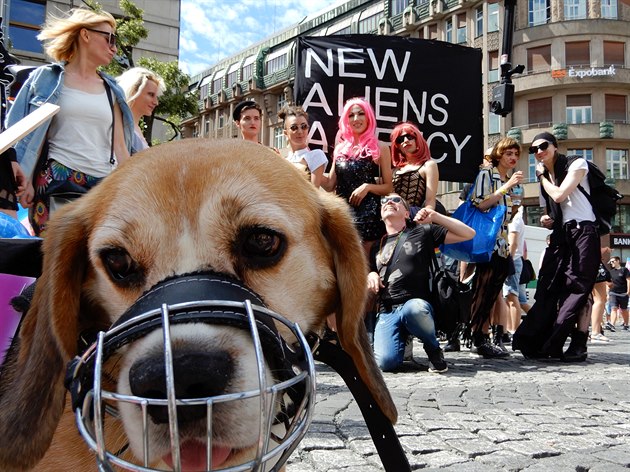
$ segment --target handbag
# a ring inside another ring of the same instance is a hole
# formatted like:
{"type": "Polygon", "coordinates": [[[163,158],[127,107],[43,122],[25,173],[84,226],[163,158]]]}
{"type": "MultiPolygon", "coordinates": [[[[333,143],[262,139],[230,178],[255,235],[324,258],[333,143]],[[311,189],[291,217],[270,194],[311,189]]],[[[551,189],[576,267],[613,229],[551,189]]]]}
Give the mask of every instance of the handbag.
{"type": "Polygon", "coordinates": [[[468,262],[489,262],[495,247],[497,236],[501,228],[507,209],[505,205],[499,204],[485,211],[479,210],[470,199],[475,186],[471,186],[467,199],[458,207],[452,215],[452,217],[462,222],[475,230],[477,234],[470,240],[449,244],[443,244],[440,249],[442,253],[457,260],[468,262]]]}
{"type": "Polygon", "coordinates": [[[436,329],[444,333],[452,333],[456,328],[457,324],[466,322],[469,316],[472,297],[472,281],[465,283],[459,281],[457,275],[452,273],[444,267],[439,265],[435,254],[432,255],[431,280],[431,287],[432,297],[431,304],[434,310],[434,320],[436,325],[436,329]]]}
{"type": "Polygon", "coordinates": [[[522,258],[523,264],[522,270],[519,281],[519,284],[528,284],[528,283],[536,280],[536,274],[533,265],[529,259],[522,258]]]}

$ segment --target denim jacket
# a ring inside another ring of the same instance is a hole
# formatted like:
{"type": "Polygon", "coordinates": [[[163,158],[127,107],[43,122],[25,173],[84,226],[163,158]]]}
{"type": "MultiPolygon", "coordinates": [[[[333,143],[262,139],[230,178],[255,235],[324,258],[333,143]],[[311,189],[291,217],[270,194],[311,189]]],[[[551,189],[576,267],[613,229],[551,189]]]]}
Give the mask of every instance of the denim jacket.
{"type": "MultiPolygon", "coordinates": [[[[64,80],[64,69],[65,63],[54,63],[39,67],[33,71],[21,88],[7,115],[7,125],[11,126],[21,119],[37,109],[44,103],[58,104],[64,80]]],[[[50,120],[28,134],[14,145],[17,155],[17,159],[26,175],[31,178],[36,165],[50,124],[50,120]]],[[[115,80],[106,74],[100,73],[101,77],[109,86],[122,112],[125,145],[131,154],[132,141],[134,129],[133,117],[130,109],[125,100],[124,93],[115,80]]]]}

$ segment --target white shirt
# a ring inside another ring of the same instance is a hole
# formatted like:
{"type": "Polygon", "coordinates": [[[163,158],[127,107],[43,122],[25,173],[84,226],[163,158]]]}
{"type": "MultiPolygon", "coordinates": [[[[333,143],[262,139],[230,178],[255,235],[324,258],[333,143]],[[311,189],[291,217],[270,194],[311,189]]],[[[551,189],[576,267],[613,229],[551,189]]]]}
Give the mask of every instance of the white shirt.
{"type": "Polygon", "coordinates": [[[69,168],[96,177],[103,177],[109,175],[115,167],[110,164],[110,158],[112,139],[111,133],[112,125],[112,111],[105,91],[99,94],[93,94],[63,86],[59,101],[60,111],[52,120],[48,133],[49,147],[48,159],[53,159],[69,168]]]}
{"type": "MultiPolygon", "coordinates": [[[[587,198],[577,186],[569,195],[567,199],[560,204],[563,216],[563,223],[573,220],[577,222],[586,221],[596,221],[596,217],[593,211],[590,203],[587,198]]],[[[580,158],[575,160],[569,167],[568,172],[582,169],[587,170],[580,184],[585,191],[590,194],[590,187],[588,183],[588,165],[585,159],[580,158]]]]}
{"type": "Polygon", "coordinates": [[[300,163],[303,161],[305,161],[309,170],[311,173],[323,165],[328,165],[328,160],[326,156],[323,151],[319,149],[312,150],[305,148],[294,152],[290,151],[287,156],[288,160],[293,163],[300,163]]]}
{"type": "Polygon", "coordinates": [[[521,205],[518,210],[512,219],[508,226],[509,233],[517,233],[516,242],[516,250],[514,254],[514,258],[518,258],[523,257],[525,240],[524,235],[523,208],[521,205]]]}

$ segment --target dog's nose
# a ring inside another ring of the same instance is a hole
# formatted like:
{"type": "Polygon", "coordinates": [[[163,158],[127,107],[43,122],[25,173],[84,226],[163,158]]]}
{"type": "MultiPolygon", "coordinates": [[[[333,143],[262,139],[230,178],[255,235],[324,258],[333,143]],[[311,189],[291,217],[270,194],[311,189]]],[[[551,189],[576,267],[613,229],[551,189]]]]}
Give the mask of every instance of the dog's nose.
{"type": "MultiPolygon", "coordinates": [[[[234,362],[232,357],[227,351],[216,351],[207,353],[173,352],[174,387],[177,399],[205,398],[224,394],[232,376],[234,362]]],[[[131,368],[129,374],[130,387],[133,395],[150,399],[167,399],[166,373],[164,357],[160,355],[136,361],[131,368]]],[[[177,406],[178,422],[187,422],[206,418],[207,409],[205,405],[177,406]]],[[[148,406],[148,412],[155,423],[168,423],[169,418],[166,406],[148,406]]]]}

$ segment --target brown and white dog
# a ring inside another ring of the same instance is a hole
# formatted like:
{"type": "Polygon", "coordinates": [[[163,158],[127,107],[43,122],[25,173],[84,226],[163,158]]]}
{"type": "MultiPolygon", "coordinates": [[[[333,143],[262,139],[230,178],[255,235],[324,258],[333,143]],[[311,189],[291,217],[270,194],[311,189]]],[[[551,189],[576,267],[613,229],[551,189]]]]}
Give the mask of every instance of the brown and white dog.
{"type": "MultiPolygon", "coordinates": [[[[210,272],[231,277],[261,296],[267,307],[308,331],[320,331],[328,314],[335,313],[339,338],[383,412],[392,422],[396,422],[396,409],[373,358],[363,324],[367,267],[362,248],[344,201],[313,188],[291,164],[263,146],[241,140],[213,141],[199,139],[161,145],[137,155],[79,200],[66,206],[51,220],[43,246],[44,266],[32,303],[0,378],[0,471],[34,470],[95,470],[94,456],[78,435],[64,385],[65,366],[77,354],[79,334],[87,330],[107,330],[147,290],[166,279],[183,274],[210,272]]],[[[189,368],[199,356],[218,355],[229,379],[222,387],[224,393],[258,388],[256,357],[251,339],[241,329],[197,323],[171,326],[174,355],[193,355],[189,368]]],[[[241,463],[257,449],[258,403],[243,401],[238,408],[215,408],[212,414],[212,442],[220,451],[212,462],[223,467],[241,463]]],[[[144,360],[163,344],[161,329],[129,344],[104,366],[110,389],[127,395],[144,360]]],[[[129,454],[141,455],[142,438],[133,438],[138,433],[140,418],[135,408],[121,408],[121,439],[113,437],[113,449],[131,443],[129,454]]],[[[154,421],[150,426],[149,464],[168,468],[170,450],[168,425],[154,421]]],[[[182,464],[205,464],[205,448],[190,446],[192,440],[203,444],[205,436],[186,422],[180,426],[180,433],[189,446],[182,445],[182,464]]],[[[273,380],[274,372],[267,367],[266,377],[273,380]]]]}

